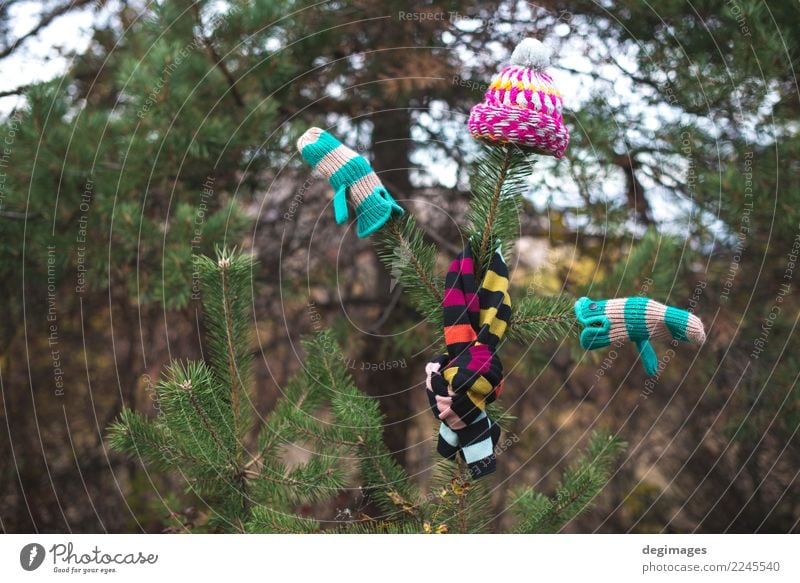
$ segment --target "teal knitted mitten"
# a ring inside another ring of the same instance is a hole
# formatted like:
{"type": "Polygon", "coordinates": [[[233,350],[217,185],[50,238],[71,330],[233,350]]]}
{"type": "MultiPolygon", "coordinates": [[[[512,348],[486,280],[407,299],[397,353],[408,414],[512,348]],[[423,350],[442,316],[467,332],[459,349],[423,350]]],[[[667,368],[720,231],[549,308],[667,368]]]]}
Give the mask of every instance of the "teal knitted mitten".
{"type": "Polygon", "coordinates": [[[703,325],[698,317],[684,310],[662,304],[644,297],[619,298],[608,300],[593,300],[587,297],[581,297],[574,306],[577,319],[585,328],[580,335],[581,346],[587,350],[605,347],[616,342],[632,341],[636,344],[647,374],[654,375],[658,372],[658,359],[650,343],[651,339],[670,339],[701,344],[705,341],[705,333],[703,325]]]}
{"type": "Polygon", "coordinates": [[[320,171],[329,181],[334,190],[333,206],[336,222],[341,225],[348,220],[347,193],[356,208],[357,226],[357,235],[362,238],[376,231],[385,224],[393,212],[403,214],[403,210],[395,201],[380,181],[367,160],[363,157],[344,145],[331,134],[317,127],[312,127],[301,136],[297,143],[298,150],[306,162],[320,171]]]}

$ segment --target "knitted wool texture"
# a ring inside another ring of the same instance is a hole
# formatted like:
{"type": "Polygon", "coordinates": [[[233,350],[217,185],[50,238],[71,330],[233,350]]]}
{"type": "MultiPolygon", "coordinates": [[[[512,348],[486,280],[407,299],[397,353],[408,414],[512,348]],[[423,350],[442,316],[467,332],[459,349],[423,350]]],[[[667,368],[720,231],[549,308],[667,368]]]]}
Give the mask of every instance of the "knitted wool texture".
{"type": "Polygon", "coordinates": [[[653,339],[670,339],[698,344],[704,343],[706,337],[703,324],[698,317],[685,310],[662,304],[644,297],[621,298],[606,300],[593,300],[587,297],[582,297],[576,303],[574,307],[577,318],[585,328],[580,335],[581,346],[587,350],[605,347],[613,343],[623,343],[629,340],[636,344],[647,374],[656,375],[659,367],[658,359],[649,341],[653,339]]]}
{"type": "Polygon", "coordinates": [[[562,119],[562,97],[550,76],[544,70],[549,60],[549,51],[540,41],[528,38],[522,41],[512,53],[511,64],[503,69],[492,81],[486,93],[484,102],[473,107],[469,115],[468,126],[471,134],[476,138],[498,143],[511,143],[530,148],[538,153],[562,158],[569,142],[569,132],[562,119]]]}
{"type": "Polygon", "coordinates": [[[384,225],[393,212],[403,214],[403,209],[397,204],[381,182],[366,159],[341,143],[331,133],[313,126],[298,139],[297,147],[305,161],[318,170],[328,179],[334,191],[333,203],[335,219],[338,224],[344,224],[348,220],[347,197],[348,192],[356,209],[358,237],[364,238],[384,225]]]}
{"type": "Polygon", "coordinates": [[[474,262],[468,244],[452,263],[446,277],[443,304],[444,336],[448,351],[426,365],[426,389],[433,414],[442,421],[436,451],[450,460],[460,452],[475,478],[495,471],[494,447],[500,436],[500,428],[489,419],[484,410],[486,405],[494,401],[502,388],[503,380],[502,363],[496,353],[498,345],[505,333],[511,312],[508,269],[499,250],[495,252],[479,289],[476,284],[474,262]]]}

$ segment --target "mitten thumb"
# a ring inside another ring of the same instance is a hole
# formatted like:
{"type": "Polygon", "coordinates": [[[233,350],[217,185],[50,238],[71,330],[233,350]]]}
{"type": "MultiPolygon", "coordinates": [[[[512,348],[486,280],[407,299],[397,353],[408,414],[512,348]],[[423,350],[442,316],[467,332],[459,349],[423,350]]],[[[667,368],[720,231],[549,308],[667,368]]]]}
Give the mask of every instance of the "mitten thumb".
{"type": "Polygon", "coordinates": [[[635,341],[641,359],[647,374],[652,376],[656,374],[658,370],[658,358],[649,340],[635,341]]]}

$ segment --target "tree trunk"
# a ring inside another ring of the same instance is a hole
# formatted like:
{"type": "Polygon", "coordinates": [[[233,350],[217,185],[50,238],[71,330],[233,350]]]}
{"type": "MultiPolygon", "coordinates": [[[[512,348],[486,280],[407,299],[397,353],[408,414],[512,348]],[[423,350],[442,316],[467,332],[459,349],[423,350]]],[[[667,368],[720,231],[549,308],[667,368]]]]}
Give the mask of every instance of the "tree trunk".
{"type": "MultiPolygon", "coordinates": [[[[412,189],[409,175],[410,133],[410,117],[407,109],[398,109],[379,113],[373,118],[374,128],[372,143],[374,158],[374,167],[380,178],[395,199],[399,200],[409,198],[412,189]]],[[[381,382],[365,384],[367,392],[379,398],[382,411],[386,417],[384,436],[387,445],[401,464],[405,463],[409,422],[412,415],[411,401],[407,391],[414,383],[414,371],[410,365],[406,368],[395,368],[391,372],[375,373],[381,377],[381,382]]],[[[385,297],[384,310],[388,307],[391,300],[391,277],[377,256],[373,254],[377,276],[373,293],[375,297],[385,297]]],[[[377,338],[368,343],[363,355],[364,361],[395,360],[385,355],[391,355],[391,338],[377,338]]],[[[403,315],[409,317],[409,309],[403,307],[401,302],[377,332],[386,334],[403,315]]]]}

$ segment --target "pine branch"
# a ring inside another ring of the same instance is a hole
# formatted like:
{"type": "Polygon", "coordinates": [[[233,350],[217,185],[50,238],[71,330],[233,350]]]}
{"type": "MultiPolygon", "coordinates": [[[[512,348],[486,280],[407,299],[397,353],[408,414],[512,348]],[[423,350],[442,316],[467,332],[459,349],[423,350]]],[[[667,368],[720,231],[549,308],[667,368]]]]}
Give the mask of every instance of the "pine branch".
{"type": "Polygon", "coordinates": [[[572,465],[566,471],[557,487],[555,496],[550,498],[529,488],[518,490],[512,494],[513,513],[520,521],[513,531],[519,533],[550,533],[557,532],[577,516],[587,510],[608,481],[614,461],[626,448],[627,444],[614,436],[594,432],[591,437],[585,453],[572,465]]]}
{"type": "Polygon", "coordinates": [[[326,532],[334,534],[419,534],[425,530],[422,522],[415,520],[409,520],[402,522],[393,522],[382,520],[365,519],[360,521],[354,521],[326,532]]]}
{"type": "Polygon", "coordinates": [[[250,499],[244,459],[248,455],[243,441],[249,425],[243,419],[242,407],[246,394],[245,379],[249,380],[252,360],[248,344],[249,321],[247,317],[249,302],[250,279],[253,267],[253,258],[233,250],[217,249],[217,259],[215,263],[205,257],[196,258],[195,263],[199,266],[203,285],[203,306],[209,330],[209,341],[213,370],[229,393],[233,444],[231,467],[227,472],[239,496],[237,518],[246,521],[250,511],[250,499]]]}
{"type": "MultiPolygon", "coordinates": [[[[216,261],[204,256],[195,257],[194,263],[200,275],[202,284],[204,319],[206,325],[211,366],[216,376],[229,393],[231,405],[233,432],[240,444],[249,429],[253,417],[244,415],[243,410],[247,403],[247,388],[250,382],[253,357],[249,349],[250,327],[249,311],[251,307],[250,297],[251,287],[250,283],[254,267],[253,257],[234,251],[217,248],[216,261]]],[[[242,447],[237,454],[237,466],[243,466],[246,451],[242,447]]]]}
{"type": "Polygon", "coordinates": [[[556,340],[567,336],[574,327],[576,320],[573,307],[575,299],[565,296],[548,297],[530,294],[512,305],[512,316],[509,327],[509,337],[521,343],[526,344],[552,339],[556,340]]]}
{"type": "Polygon", "coordinates": [[[230,265],[230,258],[221,253],[218,259],[218,263],[222,297],[222,301],[225,323],[225,335],[227,354],[228,374],[231,384],[230,388],[234,429],[234,435],[239,436],[241,423],[240,401],[243,390],[241,386],[241,379],[238,374],[237,359],[233,337],[234,331],[232,310],[231,293],[228,269],[230,265]]]}
{"type": "Polygon", "coordinates": [[[233,461],[236,444],[236,438],[230,422],[230,402],[208,366],[201,362],[189,362],[184,365],[174,361],[167,369],[155,388],[156,396],[159,406],[159,421],[169,427],[174,439],[185,449],[199,451],[208,469],[203,474],[223,474],[233,461]]]}
{"type": "Polygon", "coordinates": [[[192,6],[192,12],[198,27],[200,36],[206,48],[209,57],[214,65],[218,68],[225,78],[228,84],[229,90],[237,105],[241,108],[245,107],[245,103],[237,87],[237,83],[224,61],[218,53],[211,38],[206,35],[199,4],[195,3],[192,6]]]}
{"type": "MultiPolygon", "coordinates": [[[[466,508],[467,502],[467,491],[462,494],[457,496],[457,515],[459,528],[459,532],[466,535],[469,531],[468,528],[466,508]]],[[[455,475],[453,479],[459,481],[463,480],[463,476],[467,475],[468,469],[464,460],[461,456],[458,456],[457,463],[454,465],[455,475]]],[[[459,485],[462,489],[464,487],[463,483],[459,485]]]]}
{"type": "MultiPolygon", "coordinates": [[[[532,162],[524,151],[511,145],[485,145],[473,169],[473,195],[471,200],[467,231],[471,241],[476,241],[476,263],[481,271],[485,272],[497,241],[506,246],[517,237],[522,198],[531,169],[532,162]]],[[[377,252],[383,263],[408,294],[414,306],[437,329],[441,327],[441,301],[443,294],[443,278],[434,275],[437,253],[436,246],[426,242],[424,234],[411,215],[390,220],[378,236],[377,252]]],[[[568,334],[575,320],[572,308],[574,300],[567,297],[548,298],[539,296],[527,296],[519,305],[513,301],[513,316],[509,324],[509,337],[524,343],[562,337],[568,334]]]]}
{"type": "Polygon", "coordinates": [[[629,251],[624,254],[624,260],[618,261],[612,273],[593,287],[592,292],[601,293],[608,297],[620,296],[620,290],[634,290],[639,293],[667,303],[669,294],[682,294],[681,286],[686,285],[686,278],[680,278],[680,270],[689,262],[692,253],[678,237],[659,234],[655,228],[650,228],[640,239],[636,240],[629,251]]]}
{"type": "Polygon", "coordinates": [[[483,266],[488,264],[489,245],[494,224],[496,219],[502,191],[512,159],[512,147],[508,144],[502,149],[504,150],[502,162],[499,168],[498,175],[491,197],[481,233],[481,240],[477,256],[479,265],[483,266]]]}
{"type": "Polygon", "coordinates": [[[298,417],[310,417],[309,411],[320,404],[319,393],[314,391],[314,384],[307,382],[305,375],[295,375],[287,382],[282,395],[269,415],[259,433],[258,449],[259,453],[246,463],[244,467],[248,468],[261,462],[272,454],[279,443],[284,443],[292,439],[291,431],[302,423],[294,419],[298,417]]]}
{"type": "Polygon", "coordinates": [[[244,526],[244,530],[249,533],[258,533],[299,534],[319,531],[319,523],[315,520],[301,517],[293,514],[280,511],[264,505],[258,505],[253,508],[251,517],[244,526]]]}
{"type": "Polygon", "coordinates": [[[397,279],[418,311],[437,327],[441,321],[441,303],[443,295],[443,279],[434,275],[437,253],[436,246],[426,242],[424,234],[411,215],[391,219],[377,237],[377,254],[393,278],[397,279]]]}
{"type": "Polygon", "coordinates": [[[181,451],[167,428],[149,421],[140,414],[129,409],[123,409],[118,420],[112,423],[108,430],[109,446],[114,450],[139,458],[156,469],[161,470],[171,469],[176,462],[188,468],[196,466],[201,460],[196,460],[189,452],[181,451]]]}
{"type": "MultiPolygon", "coordinates": [[[[214,515],[210,522],[226,530],[242,530],[249,517],[251,503],[250,486],[256,475],[243,462],[246,452],[243,439],[248,427],[248,420],[242,408],[253,357],[248,350],[247,317],[252,259],[239,253],[219,249],[216,262],[206,257],[196,257],[195,264],[202,278],[204,315],[208,332],[211,365],[204,362],[171,363],[154,389],[160,412],[154,421],[125,411],[110,428],[110,443],[113,448],[129,453],[141,451],[143,458],[160,469],[178,471],[189,480],[189,489],[210,502],[214,515]]],[[[272,486],[290,490],[299,486],[296,478],[272,486]]],[[[317,468],[305,468],[309,476],[317,468]]]]}
{"type": "Polygon", "coordinates": [[[180,384],[180,388],[185,391],[193,408],[197,414],[206,430],[212,438],[216,446],[221,450],[225,449],[216,432],[213,425],[205,411],[198,401],[193,392],[191,379],[188,379],[180,384]]]}
{"type": "MultiPolygon", "coordinates": [[[[473,196],[471,200],[468,231],[471,242],[478,241],[476,257],[481,274],[486,272],[496,242],[504,246],[514,239],[519,229],[518,219],[527,177],[530,171],[530,162],[522,151],[510,145],[502,146],[486,146],[473,171],[473,196]]],[[[424,242],[422,233],[410,216],[402,220],[392,220],[383,231],[379,245],[379,255],[389,270],[408,290],[413,303],[428,319],[440,325],[441,286],[433,283],[437,249],[424,242]]],[[[574,325],[573,299],[565,297],[549,298],[530,295],[515,307],[509,327],[511,338],[527,343],[544,338],[557,338],[567,334],[574,325]]],[[[453,489],[458,489],[453,510],[459,532],[469,532],[470,526],[469,507],[476,505],[470,498],[469,482],[465,481],[466,471],[463,460],[449,470],[455,474],[450,483],[453,489]]],[[[386,497],[410,514],[417,515],[413,506],[390,490],[386,497]]],[[[438,517],[449,504],[445,503],[432,512],[438,517]]],[[[557,509],[556,516],[568,515],[564,509],[557,509]]],[[[382,483],[386,483],[386,476],[380,476],[382,483]]]]}
{"type": "Polygon", "coordinates": [[[532,162],[524,151],[511,144],[502,145],[482,144],[482,150],[472,168],[472,195],[470,202],[467,233],[473,244],[479,275],[485,273],[496,244],[506,246],[519,235],[519,217],[522,205],[522,196],[527,187],[527,179],[530,174],[532,162]]]}
{"type": "Polygon", "coordinates": [[[390,516],[411,512],[420,496],[413,486],[405,470],[393,459],[384,442],[382,433],[383,417],[379,410],[377,401],[356,388],[345,366],[341,351],[331,332],[327,330],[303,341],[306,357],[308,381],[319,386],[330,400],[337,427],[344,439],[357,442],[359,446],[354,453],[357,457],[365,488],[375,496],[378,506],[390,516]]]}
{"type": "Polygon", "coordinates": [[[20,95],[24,93],[29,89],[30,85],[24,85],[18,87],[14,89],[0,91],[0,98],[16,95],[20,95]]]}
{"type": "Polygon", "coordinates": [[[93,0],[72,0],[56,6],[42,15],[37,23],[25,33],[20,36],[9,45],[0,49],[0,59],[6,58],[19,48],[26,40],[37,35],[44,29],[50,25],[56,19],[74,10],[89,4],[93,0]]]}
{"type": "Polygon", "coordinates": [[[451,532],[464,533],[482,532],[489,523],[488,511],[491,507],[491,494],[485,480],[474,480],[463,461],[460,457],[456,463],[446,460],[440,460],[434,467],[430,491],[436,494],[429,494],[421,504],[418,514],[425,517],[426,522],[430,524],[431,532],[451,532]]]}
{"type": "Polygon", "coordinates": [[[277,508],[289,508],[297,504],[313,504],[332,498],[345,486],[346,474],[340,463],[344,453],[341,449],[327,448],[326,453],[315,453],[308,462],[299,465],[287,471],[286,466],[273,458],[266,460],[259,472],[247,469],[246,474],[249,479],[253,499],[277,508]]]}

